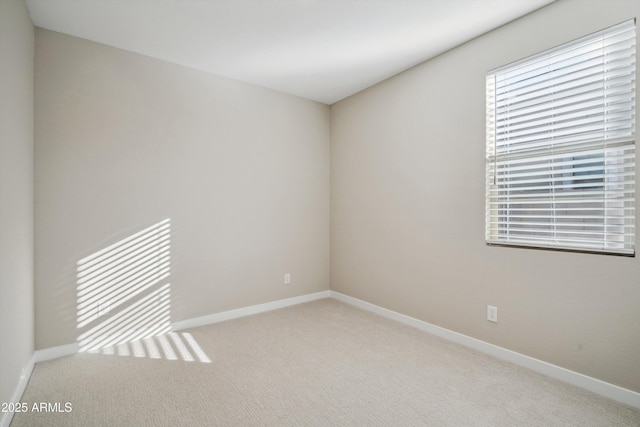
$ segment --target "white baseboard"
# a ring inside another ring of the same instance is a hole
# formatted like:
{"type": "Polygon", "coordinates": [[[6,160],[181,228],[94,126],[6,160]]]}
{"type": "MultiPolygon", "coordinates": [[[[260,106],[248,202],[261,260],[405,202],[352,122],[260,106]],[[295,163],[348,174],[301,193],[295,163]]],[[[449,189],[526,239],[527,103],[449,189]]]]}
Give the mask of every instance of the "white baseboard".
{"type": "Polygon", "coordinates": [[[79,352],[79,343],[74,343],[58,346],[35,351],[34,355],[34,359],[36,363],[56,359],[58,358],[75,354],[79,352]]]}
{"type": "MultiPolygon", "coordinates": [[[[185,320],[172,323],[172,330],[177,331],[185,329],[214,323],[260,313],[315,300],[329,297],[329,290],[319,292],[261,304],[227,311],[185,320]]],[[[37,363],[75,354],[79,353],[79,345],[77,342],[35,351],[32,362],[37,363]]]]}
{"type": "MultiPolygon", "coordinates": [[[[316,293],[250,306],[176,322],[172,323],[172,330],[177,331],[251,315],[325,298],[330,297],[416,328],[520,366],[593,392],[603,396],[640,409],[640,393],[629,390],[555,365],[485,342],[367,302],[335,291],[322,291],[316,293]]],[[[60,346],[36,351],[28,365],[25,369],[14,394],[14,402],[19,401],[23,394],[35,364],[36,363],[78,353],[79,349],[78,342],[60,346]]],[[[0,421],[0,427],[8,427],[11,421],[12,414],[6,413],[0,421]]]]}
{"type": "Polygon", "coordinates": [[[542,374],[579,387],[603,396],[640,409],[640,393],[635,392],[549,363],[482,341],[432,324],[367,302],[335,291],[329,291],[331,297],[335,299],[400,322],[462,345],[542,374]]]}
{"type": "Polygon", "coordinates": [[[202,326],[219,322],[269,311],[316,300],[330,297],[330,291],[323,291],[300,296],[241,308],[185,320],[172,323],[172,331],[178,331],[195,327],[202,326]]]}
{"type": "MultiPolygon", "coordinates": [[[[16,403],[21,401],[27,385],[31,376],[33,370],[36,362],[34,356],[32,356],[23,369],[17,386],[12,397],[11,403],[16,403]]],[[[0,427],[9,427],[13,418],[14,412],[7,412],[2,414],[2,416],[0,419],[0,427]]]]}

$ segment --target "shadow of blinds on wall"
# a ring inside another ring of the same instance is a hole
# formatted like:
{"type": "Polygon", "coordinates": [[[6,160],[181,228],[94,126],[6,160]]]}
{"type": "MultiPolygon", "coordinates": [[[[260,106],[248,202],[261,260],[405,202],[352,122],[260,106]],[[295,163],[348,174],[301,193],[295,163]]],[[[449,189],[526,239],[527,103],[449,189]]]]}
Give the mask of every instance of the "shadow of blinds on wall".
{"type": "Polygon", "coordinates": [[[487,120],[486,157],[486,243],[493,245],[510,245],[629,255],[635,255],[635,62],[636,48],[635,21],[631,20],[537,55],[489,72],[486,79],[487,120]]]}
{"type": "Polygon", "coordinates": [[[79,331],[78,341],[80,346],[80,351],[89,351],[160,335],[169,332],[171,328],[171,286],[168,282],[171,262],[170,256],[171,230],[170,219],[166,219],[125,238],[80,260],[77,264],[77,327],[79,331]]]}

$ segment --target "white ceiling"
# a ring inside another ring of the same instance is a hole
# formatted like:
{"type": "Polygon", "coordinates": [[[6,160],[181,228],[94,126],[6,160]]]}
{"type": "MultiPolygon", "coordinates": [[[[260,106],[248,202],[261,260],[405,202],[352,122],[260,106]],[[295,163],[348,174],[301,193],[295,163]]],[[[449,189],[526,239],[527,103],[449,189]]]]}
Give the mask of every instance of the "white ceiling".
{"type": "Polygon", "coordinates": [[[34,25],[64,33],[291,94],[329,104],[333,103],[547,4],[555,0],[26,0],[34,25]]]}

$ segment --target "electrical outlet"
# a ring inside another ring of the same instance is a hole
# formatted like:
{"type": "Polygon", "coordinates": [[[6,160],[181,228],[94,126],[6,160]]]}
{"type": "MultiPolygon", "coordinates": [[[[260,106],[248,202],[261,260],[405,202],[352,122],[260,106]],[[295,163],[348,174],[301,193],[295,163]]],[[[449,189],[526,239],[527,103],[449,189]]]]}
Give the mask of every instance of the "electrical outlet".
{"type": "Polygon", "coordinates": [[[108,316],[110,313],[110,302],[100,301],[98,304],[98,317],[103,316],[108,316]]]}
{"type": "Polygon", "coordinates": [[[487,308],[487,320],[490,321],[497,323],[498,321],[498,309],[497,307],[488,305],[487,308]]]}
{"type": "Polygon", "coordinates": [[[290,273],[286,273],[285,275],[284,273],[284,284],[291,284],[291,275],[290,273]]]}

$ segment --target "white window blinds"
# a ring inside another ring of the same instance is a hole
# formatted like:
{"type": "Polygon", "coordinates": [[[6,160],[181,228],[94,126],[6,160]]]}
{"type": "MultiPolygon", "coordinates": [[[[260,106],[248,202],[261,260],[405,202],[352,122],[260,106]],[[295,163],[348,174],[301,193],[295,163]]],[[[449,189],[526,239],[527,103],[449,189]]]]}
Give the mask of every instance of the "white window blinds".
{"type": "Polygon", "coordinates": [[[486,171],[486,240],[489,244],[512,245],[634,255],[635,223],[635,24],[632,20],[488,73],[486,81],[487,116],[486,171]]]}

